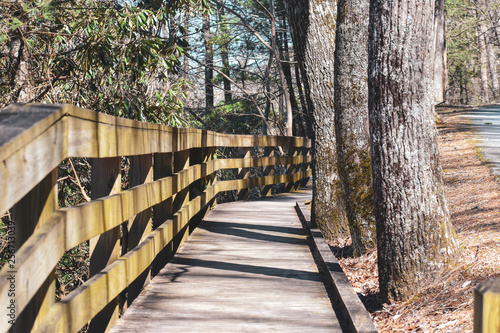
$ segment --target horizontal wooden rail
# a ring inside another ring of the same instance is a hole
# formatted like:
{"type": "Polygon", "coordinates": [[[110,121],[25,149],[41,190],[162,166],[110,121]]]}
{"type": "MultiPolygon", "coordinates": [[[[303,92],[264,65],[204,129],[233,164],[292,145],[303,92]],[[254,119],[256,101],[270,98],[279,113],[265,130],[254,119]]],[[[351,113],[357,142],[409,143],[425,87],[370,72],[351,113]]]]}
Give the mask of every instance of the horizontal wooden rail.
{"type": "Polygon", "coordinates": [[[0,187],[5,191],[0,198],[0,211],[6,211],[22,198],[32,188],[31,184],[37,184],[67,157],[103,158],[161,153],[168,153],[203,147],[273,147],[282,146],[310,148],[311,143],[307,139],[296,137],[245,135],[230,135],[195,129],[178,129],[156,124],[146,123],[120,118],[83,109],[70,105],[48,105],[32,104],[27,106],[13,105],[0,112],[0,180],[0,187]],[[24,175],[21,179],[11,177],[12,169],[24,175]]]}
{"type": "MultiPolygon", "coordinates": [[[[141,156],[145,163],[158,169],[166,158],[166,169],[160,172],[169,176],[149,178],[135,187],[75,206],[52,210],[33,224],[21,247],[15,253],[15,266],[5,265],[0,272],[0,300],[7,305],[15,303],[15,318],[24,310],[39,313],[30,328],[45,332],[74,332],[80,329],[113,302],[148,270],[162,251],[171,245],[177,237],[184,239],[187,226],[194,217],[211,203],[219,192],[269,186],[282,183],[291,184],[287,189],[293,189],[310,177],[310,141],[304,138],[248,135],[230,135],[195,129],[180,129],[119,118],[67,105],[14,105],[0,112],[0,213],[30,199],[34,206],[42,206],[40,212],[46,212],[46,198],[38,198],[39,188],[46,188],[53,194],[53,178],[48,178],[65,158],[72,157],[107,159],[125,156],[141,156]],[[153,212],[153,219],[160,219],[155,228],[142,236],[131,235],[142,240],[115,260],[110,260],[104,268],[56,304],[48,303],[47,310],[38,300],[46,285],[51,283],[56,265],[65,252],[84,242],[114,233],[117,227],[148,210],[153,212]],[[238,147],[247,149],[253,147],[287,147],[290,156],[272,156],[220,159],[213,159],[211,154],[217,147],[238,147]],[[265,172],[263,176],[223,181],[213,180],[217,170],[265,167],[269,168],[276,165],[286,166],[286,174],[274,174],[265,172]],[[170,215],[159,216],[155,208],[164,204],[170,215]],[[15,298],[10,291],[13,287],[8,277],[15,277],[15,298]]],[[[0,321],[0,332],[18,328],[9,319],[0,321]]],[[[12,318],[12,309],[0,306],[0,318],[12,318]]],[[[16,230],[24,227],[16,224],[16,230]]]]}

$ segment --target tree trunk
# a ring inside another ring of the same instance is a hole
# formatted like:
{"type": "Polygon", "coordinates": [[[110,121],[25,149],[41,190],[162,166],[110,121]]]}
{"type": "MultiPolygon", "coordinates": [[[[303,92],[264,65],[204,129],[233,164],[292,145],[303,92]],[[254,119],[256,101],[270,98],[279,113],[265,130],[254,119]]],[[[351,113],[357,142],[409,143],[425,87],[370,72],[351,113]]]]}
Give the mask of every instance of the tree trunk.
{"type": "Polygon", "coordinates": [[[301,105],[301,120],[300,118],[301,123],[305,123],[305,132],[304,136],[309,137],[307,138],[312,138],[312,127],[309,115],[309,112],[307,104],[306,99],[303,92],[302,83],[299,67],[297,63],[295,65],[295,71],[296,81],[299,98],[301,105]]]}
{"type": "Polygon", "coordinates": [[[293,85],[292,75],[290,63],[290,57],[288,43],[286,18],[284,12],[280,17],[282,31],[280,41],[280,46],[279,50],[282,61],[283,70],[286,81],[289,94],[293,117],[292,118],[292,127],[294,136],[303,136],[305,131],[300,120],[298,104],[296,99],[294,90],[293,85]]]}
{"type": "Polygon", "coordinates": [[[295,92],[293,88],[292,71],[290,64],[290,51],[288,47],[288,36],[286,32],[287,28],[285,14],[284,12],[280,17],[282,33],[281,34],[279,51],[280,53],[280,58],[282,61],[283,71],[288,89],[288,93],[290,97],[290,104],[292,108],[292,128],[294,136],[303,136],[305,131],[300,121],[299,110],[299,106],[297,103],[297,98],[295,98],[295,92]]]}
{"type": "Polygon", "coordinates": [[[355,255],[361,255],[369,249],[374,247],[376,238],[371,169],[368,112],[368,85],[367,81],[368,59],[368,34],[369,2],[365,0],[338,0],[338,13],[335,56],[335,132],[337,143],[338,169],[343,192],[348,223],[355,255]]]}
{"type": "MultiPolygon", "coordinates": [[[[269,52],[268,62],[265,71],[264,76],[265,88],[266,104],[264,114],[265,119],[267,120],[269,119],[271,104],[271,92],[269,79],[271,66],[273,61],[274,52],[271,49],[269,52]]],[[[265,121],[263,119],[262,127],[262,131],[263,135],[268,135],[268,128],[266,125],[265,121]]]]}
{"type": "Polygon", "coordinates": [[[445,95],[447,79],[448,75],[446,63],[446,50],[445,15],[444,0],[435,0],[434,25],[435,31],[434,38],[435,36],[434,45],[435,49],[434,76],[434,102],[437,104],[445,101],[445,95]]]}
{"type": "Polygon", "coordinates": [[[293,136],[293,113],[292,108],[291,101],[282,64],[281,62],[280,55],[277,43],[276,21],[275,6],[275,0],[270,0],[269,6],[270,10],[271,26],[271,35],[272,47],[274,51],[280,82],[281,89],[283,94],[285,107],[286,117],[286,136],[293,136]]]}
{"type": "Polygon", "coordinates": [[[390,1],[370,0],[369,52],[369,112],[377,241],[380,290],[382,300],[405,299],[433,272],[454,252],[457,246],[456,237],[451,224],[446,203],[436,138],[437,130],[434,115],[434,63],[428,59],[434,59],[434,25],[428,23],[433,21],[435,0],[396,0],[390,1]]]}
{"type": "MultiPolygon", "coordinates": [[[[230,70],[228,49],[229,41],[230,40],[228,34],[227,24],[225,21],[225,8],[222,3],[217,5],[219,16],[219,22],[221,35],[222,35],[220,48],[222,64],[222,70],[220,70],[230,78],[230,70]]],[[[226,104],[230,103],[232,99],[231,86],[231,82],[227,77],[223,77],[224,97],[224,101],[226,104]]]]}
{"type": "Polygon", "coordinates": [[[338,174],[334,122],[334,59],[337,3],[333,0],[328,0],[311,2],[307,0],[287,0],[285,4],[291,28],[295,51],[301,69],[307,103],[313,129],[313,152],[314,156],[313,169],[313,185],[312,222],[320,227],[327,238],[346,235],[347,225],[343,197],[338,174]]]}
{"type": "Polygon", "coordinates": [[[488,67],[491,80],[492,86],[491,85],[492,94],[495,100],[499,97],[498,96],[500,89],[496,63],[497,61],[497,57],[496,46],[489,42],[486,45],[487,50],[488,62],[488,67]]]}
{"type": "MultiPolygon", "coordinates": [[[[489,96],[488,73],[488,57],[485,39],[486,33],[486,28],[482,19],[479,9],[476,9],[477,30],[477,34],[476,39],[478,48],[479,56],[480,73],[481,93],[481,103],[486,105],[489,101],[489,96]]],[[[480,1],[476,1],[477,6],[480,6],[480,1]]]]}
{"type": "MultiPolygon", "coordinates": [[[[187,52],[184,56],[183,63],[183,71],[182,75],[184,78],[188,78],[189,76],[189,59],[188,54],[187,52]]],[[[185,24],[186,30],[189,30],[190,22],[190,18],[188,14],[187,17],[185,19],[185,24]]],[[[189,35],[187,32],[184,36],[184,40],[186,44],[189,44],[189,35]]]]}
{"type": "Polygon", "coordinates": [[[202,29],[204,42],[205,46],[205,83],[206,103],[206,107],[207,111],[214,109],[214,96],[213,73],[213,46],[212,35],[210,31],[210,19],[208,14],[203,14],[203,20],[202,29]]]}
{"type": "Polygon", "coordinates": [[[494,8],[498,6],[498,3],[494,1],[491,2],[488,0],[482,0],[477,4],[481,6],[483,12],[487,17],[489,27],[485,35],[485,40],[487,52],[489,76],[491,81],[491,91],[496,103],[499,96],[500,90],[500,86],[497,69],[497,48],[499,27],[498,22],[499,18],[498,13],[498,8],[494,8]]]}
{"type": "Polygon", "coordinates": [[[35,95],[33,74],[31,60],[31,55],[29,49],[24,40],[21,32],[19,28],[11,39],[9,50],[9,57],[11,62],[10,69],[11,78],[10,85],[14,94],[14,98],[13,102],[22,103],[26,103],[34,100],[36,95],[35,95]]]}

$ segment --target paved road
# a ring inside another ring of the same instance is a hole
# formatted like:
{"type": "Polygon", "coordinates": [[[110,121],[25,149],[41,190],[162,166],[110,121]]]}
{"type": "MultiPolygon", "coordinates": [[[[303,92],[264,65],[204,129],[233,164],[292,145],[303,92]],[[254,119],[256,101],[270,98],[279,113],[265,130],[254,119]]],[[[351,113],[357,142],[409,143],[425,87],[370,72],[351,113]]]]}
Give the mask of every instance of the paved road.
{"type": "Polygon", "coordinates": [[[470,120],[470,125],[476,134],[477,141],[475,144],[480,149],[483,160],[489,164],[495,176],[500,176],[500,105],[489,106],[481,107],[477,109],[469,111],[463,116],[470,120]]]}
{"type": "Polygon", "coordinates": [[[321,277],[309,248],[306,233],[303,229],[294,209],[295,201],[304,201],[312,196],[310,191],[301,191],[252,201],[241,201],[218,205],[192,234],[184,247],[132,304],[111,332],[301,332],[342,332],[321,277]]]}

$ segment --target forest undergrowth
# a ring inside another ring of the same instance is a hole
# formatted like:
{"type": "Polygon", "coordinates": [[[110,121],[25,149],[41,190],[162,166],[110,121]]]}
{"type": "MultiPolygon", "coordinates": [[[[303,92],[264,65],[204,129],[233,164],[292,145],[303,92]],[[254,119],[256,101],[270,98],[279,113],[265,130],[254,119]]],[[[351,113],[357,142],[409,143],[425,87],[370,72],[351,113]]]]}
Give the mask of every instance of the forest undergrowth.
{"type": "Polygon", "coordinates": [[[474,144],[477,138],[463,115],[468,110],[461,108],[438,108],[439,122],[438,121],[440,157],[444,176],[446,196],[451,217],[459,242],[456,262],[438,275],[424,288],[419,289],[410,300],[389,304],[381,304],[378,297],[377,253],[373,251],[358,258],[353,258],[349,239],[338,240],[331,246],[349,280],[369,311],[380,332],[471,332],[473,328],[473,304],[474,288],[482,281],[491,277],[500,277],[500,183],[496,182],[487,165],[481,161],[474,144]]]}

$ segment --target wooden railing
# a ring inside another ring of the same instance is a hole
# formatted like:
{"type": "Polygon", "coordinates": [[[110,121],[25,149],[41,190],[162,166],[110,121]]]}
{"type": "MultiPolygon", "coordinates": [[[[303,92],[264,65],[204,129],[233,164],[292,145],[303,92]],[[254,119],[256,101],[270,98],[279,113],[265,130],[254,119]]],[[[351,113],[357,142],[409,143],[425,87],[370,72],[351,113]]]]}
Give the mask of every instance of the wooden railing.
{"type": "Polygon", "coordinates": [[[240,190],[239,197],[244,197],[244,190],[255,187],[261,188],[265,196],[273,184],[284,183],[287,190],[295,189],[310,177],[310,141],[304,138],[290,137],[221,134],[203,130],[174,128],[119,118],[67,105],[51,105],[32,104],[12,106],[0,112],[0,212],[10,212],[12,223],[6,227],[9,238],[8,250],[14,254],[0,271],[0,331],[76,332],[88,324],[90,331],[105,331],[118,318],[119,300],[131,301],[149,281],[151,274],[162,267],[188,235],[191,225],[200,219],[213,202],[216,194],[223,191],[240,190]],[[91,158],[91,201],[75,206],[59,209],[57,205],[57,172],[59,164],[68,157],[91,158]],[[55,303],[55,267],[65,252],[88,241],[90,248],[90,278],[60,301],[55,303]],[[244,158],[214,159],[216,147],[239,147],[244,158]],[[129,156],[131,189],[121,191],[121,159],[129,156]],[[215,175],[218,170],[237,168],[240,172],[237,180],[217,181],[215,175]],[[263,176],[250,178],[248,168],[263,167],[263,176]],[[248,150],[257,146],[267,156],[251,157],[248,150]],[[283,147],[288,156],[274,156],[275,147],[283,147]],[[285,174],[273,174],[274,165],[284,165],[285,174]],[[128,220],[127,235],[120,234],[120,226],[128,220]]]}

